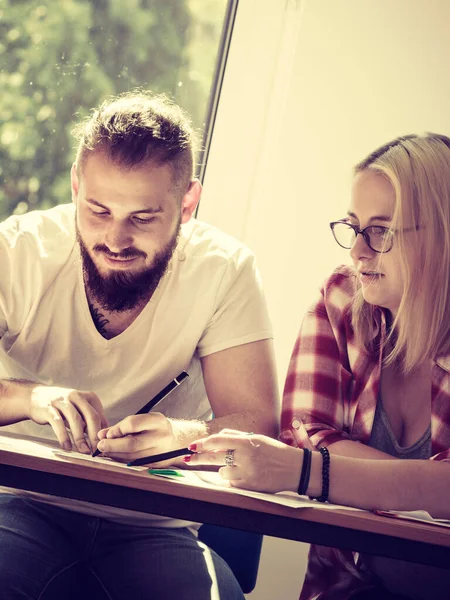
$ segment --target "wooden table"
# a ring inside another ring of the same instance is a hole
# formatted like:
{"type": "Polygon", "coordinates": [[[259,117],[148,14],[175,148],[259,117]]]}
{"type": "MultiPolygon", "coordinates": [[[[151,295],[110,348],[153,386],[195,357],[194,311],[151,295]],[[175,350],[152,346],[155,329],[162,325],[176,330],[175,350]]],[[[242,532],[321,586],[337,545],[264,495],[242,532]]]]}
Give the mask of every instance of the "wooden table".
{"type": "Polygon", "coordinates": [[[125,470],[120,467],[66,459],[43,452],[32,456],[19,449],[8,448],[8,439],[18,436],[0,434],[0,485],[44,493],[193,521],[210,523],[287,539],[336,547],[447,568],[450,563],[450,529],[424,523],[397,519],[354,510],[323,510],[315,508],[292,508],[216,489],[203,489],[148,475],[146,471],[125,470]]]}

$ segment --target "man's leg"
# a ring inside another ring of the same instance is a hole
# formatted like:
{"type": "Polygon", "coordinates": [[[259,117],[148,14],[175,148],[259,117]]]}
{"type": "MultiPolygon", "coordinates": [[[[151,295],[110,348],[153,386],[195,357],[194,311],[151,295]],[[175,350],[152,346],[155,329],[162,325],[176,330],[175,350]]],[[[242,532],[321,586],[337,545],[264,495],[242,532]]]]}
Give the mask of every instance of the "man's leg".
{"type": "Polygon", "coordinates": [[[1,598],[6,600],[38,600],[51,581],[79,559],[80,549],[74,548],[70,538],[71,531],[74,527],[80,533],[79,525],[75,526],[73,519],[80,518],[77,514],[38,502],[7,494],[0,494],[0,582],[1,598]]]}
{"type": "Polygon", "coordinates": [[[215,553],[203,544],[188,529],[181,529],[142,527],[134,527],[103,521],[100,527],[90,558],[90,566],[112,597],[122,600],[166,600],[170,598],[178,600],[243,600],[244,596],[239,585],[227,564],[215,553]]]}

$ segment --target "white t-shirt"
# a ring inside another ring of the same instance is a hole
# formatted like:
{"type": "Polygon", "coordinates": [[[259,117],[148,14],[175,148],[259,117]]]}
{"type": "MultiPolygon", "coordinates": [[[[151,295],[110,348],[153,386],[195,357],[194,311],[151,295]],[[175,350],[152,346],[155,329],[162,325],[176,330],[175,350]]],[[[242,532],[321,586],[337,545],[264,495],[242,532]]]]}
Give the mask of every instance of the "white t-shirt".
{"type": "MultiPolygon", "coordinates": [[[[75,214],[73,204],[68,204],[7,219],[0,227],[0,378],[10,377],[28,379],[39,383],[96,392],[102,403],[110,425],[134,413],[184,369],[191,377],[158,405],[158,411],[174,418],[203,419],[211,418],[211,409],[204,386],[200,358],[231,347],[273,337],[256,264],[252,253],[241,243],[213,227],[193,219],[182,226],[179,241],[169,267],[148,304],[133,323],[121,334],[107,341],[97,330],[91,317],[83,283],[81,261],[75,235],[75,214]]],[[[172,526],[183,524],[179,521],[65,499],[46,498],[68,508],[117,520],[172,526]]],[[[55,439],[50,427],[26,421],[2,428],[7,431],[55,439]]]]}

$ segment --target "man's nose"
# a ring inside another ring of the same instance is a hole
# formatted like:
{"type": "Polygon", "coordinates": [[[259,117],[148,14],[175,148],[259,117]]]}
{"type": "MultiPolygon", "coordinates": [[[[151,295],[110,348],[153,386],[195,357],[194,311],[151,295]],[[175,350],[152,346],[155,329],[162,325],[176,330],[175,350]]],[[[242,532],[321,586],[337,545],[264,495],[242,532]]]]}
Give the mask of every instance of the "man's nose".
{"type": "Polygon", "coordinates": [[[105,238],[105,243],[108,247],[111,252],[118,253],[131,246],[133,241],[133,238],[131,234],[127,225],[122,223],[112,223],[108,228],[105,238]]]}

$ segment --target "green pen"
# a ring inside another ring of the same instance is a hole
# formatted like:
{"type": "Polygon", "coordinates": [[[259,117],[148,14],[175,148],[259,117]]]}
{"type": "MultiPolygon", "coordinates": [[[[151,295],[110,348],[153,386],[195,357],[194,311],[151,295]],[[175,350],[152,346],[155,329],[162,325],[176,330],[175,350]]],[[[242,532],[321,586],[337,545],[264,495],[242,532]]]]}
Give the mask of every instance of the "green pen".
{"type": "Polygon", "coordinates": [[[183,473],[177,470],[171,469],[148,469],[148,473],[155,475],[182,477],[184,477],[183,473]]]}

